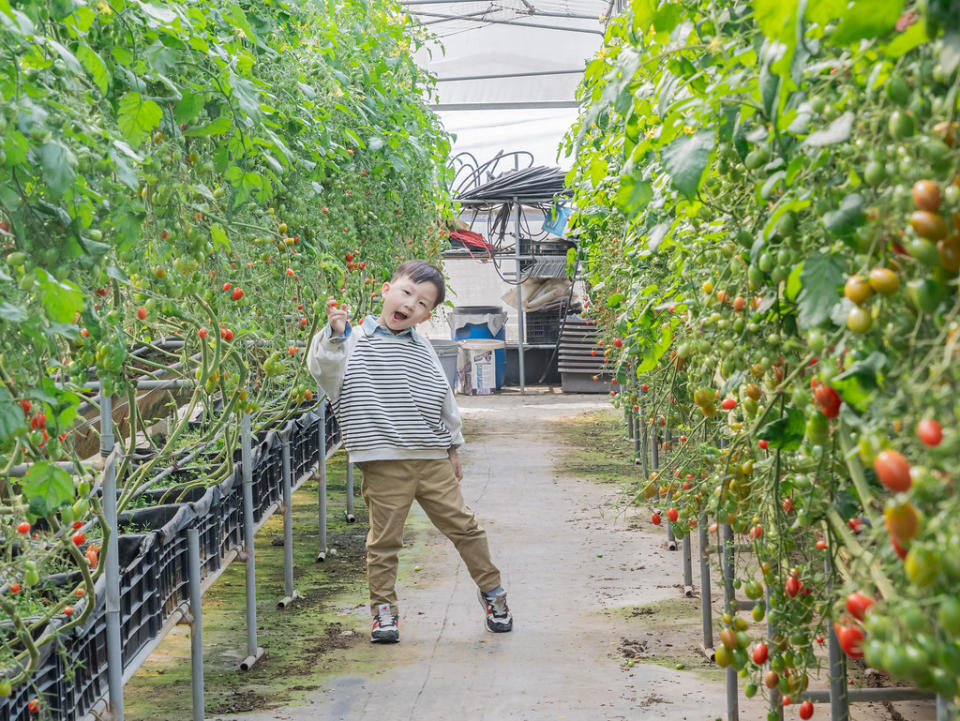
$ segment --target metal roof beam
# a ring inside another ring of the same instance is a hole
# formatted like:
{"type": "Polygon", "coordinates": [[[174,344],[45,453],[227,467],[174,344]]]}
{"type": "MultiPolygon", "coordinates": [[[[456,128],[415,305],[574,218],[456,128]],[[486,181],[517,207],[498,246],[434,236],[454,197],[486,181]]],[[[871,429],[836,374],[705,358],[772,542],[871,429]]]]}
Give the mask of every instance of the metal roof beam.
{"type": "Polygon", "coordinates": [[[567,32],[577,32],[591,34],[597,34],[603,36],[604,32],[598,29],[580,28],[518,22],[515,20],[500,20],[485,18],[469,19],[462,16],[428,12],[413,11],[409,14],[420,16],[438,18],[450,20],[464,19],[468,22],[479,22],[493,24],[500,24],[541,29],[548,29],[567,32]]]}
{"type": "Polygon", "coordinates": [[[492,102],[458,103],[445,103],[431,104],[430,108],[436,111],[459,111],[492,110],[535,109],[579,108],[579,103],[574,100],[561,100],[557,101],[514,101],[492,102]]]}
{"type": "Polygon", "coordinates": [[[480,75],[445,77],[438,77],[436,81],[441,82],[468,81],[477,80],[500,79],[527,77],[561,75],[572,74],[582,74],[585,72],[583,68],[577,69],[570,69],[509,73],[480,75]]]}

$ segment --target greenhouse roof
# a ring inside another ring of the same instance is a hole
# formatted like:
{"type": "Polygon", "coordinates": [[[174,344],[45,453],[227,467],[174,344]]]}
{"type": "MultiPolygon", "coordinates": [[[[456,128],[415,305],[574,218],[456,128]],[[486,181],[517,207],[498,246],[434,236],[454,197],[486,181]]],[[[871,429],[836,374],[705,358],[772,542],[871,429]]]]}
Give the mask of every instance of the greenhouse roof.
{"type": "Polygon", "coordinates": [[[453,151],[470,150],[482,163],[500,151],[528,150],[534,153],[537,163],[555,163],[556,146],[578,113],[574,94],[588,61],[601,46],[607,16],[619,11],[619,0],[500,0],[487,2],[471,0],[403,0],[404,9],[423,23],[439,40],[418,53],[417,60],[438,78],[438,100],[434,106],[448,130],[459,136],[453,151]]]}

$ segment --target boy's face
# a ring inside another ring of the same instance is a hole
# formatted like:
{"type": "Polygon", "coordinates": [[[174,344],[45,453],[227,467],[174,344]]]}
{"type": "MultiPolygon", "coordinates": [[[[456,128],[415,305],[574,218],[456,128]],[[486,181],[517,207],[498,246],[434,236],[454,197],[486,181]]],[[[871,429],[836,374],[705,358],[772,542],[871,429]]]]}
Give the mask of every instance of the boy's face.
{"type": "Polygon", "coordinates": [[[431,282],[416,283],[410,277],[402,276],[382,285],[383,305],[379,323],[396,333],[417,325],[430,317],[438,296],[436,287],[431,282]]]}

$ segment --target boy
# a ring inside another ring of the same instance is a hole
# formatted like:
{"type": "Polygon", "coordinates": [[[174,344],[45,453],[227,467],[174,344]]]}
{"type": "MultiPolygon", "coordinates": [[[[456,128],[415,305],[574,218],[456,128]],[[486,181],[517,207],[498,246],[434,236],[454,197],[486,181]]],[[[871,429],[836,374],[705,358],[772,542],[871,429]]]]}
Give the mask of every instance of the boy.
{"type": "Polygon", "coordinates": [[[413,500],[417,500],[435,526],[454,543],[478,588],[478,596],[485,612],[485,627],[494,633],[509,632],[513,624],[498,570],[491,561],[485,531],[479,526],[472,511],[465,505],[459,486],[463,473],[457,449],[463,442],[460,419],[454,396],[432,344],[414,330],[445,298],[444,276],[437,268],[423,261],[407,261],[397,268],[391,280],[382,285],[383,306],[379,317],[367,316],[356,330],[349,325],[347,310],[328,297],[326,308],[328,325],[312,339],[308,356],[308,369],[331,400],[350,459],[363,470],[362,494],[369,510],[370,527],[367,538],[367,573],[373,618],[372,643],[396,643],[399,639],[397,600],[395,585],[404,523],[413,500]]]}

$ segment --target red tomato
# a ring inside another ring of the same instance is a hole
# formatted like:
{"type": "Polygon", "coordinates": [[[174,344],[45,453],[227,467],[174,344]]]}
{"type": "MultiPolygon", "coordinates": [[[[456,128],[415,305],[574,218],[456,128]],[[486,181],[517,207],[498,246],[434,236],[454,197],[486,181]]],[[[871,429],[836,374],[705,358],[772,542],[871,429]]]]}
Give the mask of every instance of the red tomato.
{"type": "Polygon", "coordinates": [[[641,391],[645,393],[648,392],[649,388],[648,384],[642,384],[641,387],[641,391]]]}
{"type": "Polygon", "coordinates": [[[766,644],[760,642],[754,649],[752,655],[753,661],[758,665],[763,665],[766,661],[768,657],[768,648],[766,644]]]}
{"type": "Polygon", "coordinates": [[[667,513],[667,516],[670,521],[675,523],[678,519],[679,515],[676,508],[670,508],[667,513]]]}
{"type": "Polygon", "coordinates": [[[286,273],[288,276],[292,276],[295,274],[292,268],[287,268],[286,273]]]}
{"type": "Polygon", "coordinates": [[[767,450],[769,446],[768,440],[762,439],[758,441],[758,446],[763,450],[767,450]]]}
{"type": "Polygon", "coordinates": [[[785,583],[785,592],[792,597],[796,597],[802,584],[795,576],[790,576],[785,583]]]}
{"type": "Polygon", "coordinates": [[[687,438],[685,435],[681,435],[680,437],[680,441],[682,442],[686,442],[687,438]]]}
{"type": "Polygon", "coordinates": [[[25,534],[29,533],[30,529],[30,524],[27,522],[20,522],[17,527],[17,532],[21,534],[25,534]]]}
{"type": "Polygon", "coordinates": [[[68,605],[64,607],[63,611],[64,615],[68,617],[72,616],[74,612],[74,608],[73,607],[68,605]]]}
{"type": "Polygon", "coordinates": [[[80,546],[86,541],[85,535],[81,532],[76,532],[72,537],[72,541],[76,546],[80,546]]]}
{"type": "Polygon", "coordinates": [[[725,410],[731,410],[736,407],[737,403],[736,399],[729,398],[725,398],[721,403],[721,407],[725,410]]]}
{"type": "Polygon", "coordinates": [[[223,285],[223,291],[225,292],[230,290],[232,286],[230,282],[225,282],[223,285]]]}
{"type": "Polygon", "coordinates": [[[288,346],[288,351],[290,355],[291,356],[295,355],[296,351],[296,347],[294,346],[288,346]]]}
{"type": "Polygon", "coordinates": [[[809,719],[813,716],[814,712],[814,707],[812,703],[808,700],[802,703],[798,709],[798,713],[799,717],[805,721],[809,719]]]}
{"type": "Polygon", "coordinates": [[[853,617],[862,622],[867,610],[874,602],[871,598],[859,592],[854,592],[849,595],[846,600],[846,609],[853,617]]]}
{"type": "Polygon", "coordinates": [[[618,348],[622,347],[623,343],[621,339],[616,337],[613,341],[613,345],[618,348]]]}
{"type": "Polygon", "coordinates": [[[19,402],[22,408],[25,416],[28,416],[31,410],[31,403],[28,399],[24,399],[19,402]]]}
{"type": "Polygon", "coordinates": [[[858,627],[853,625],[846,625],[842,626],[838,623],[834,623],[834,629],[839,641],[841,647],[847,655],[853,658],[859,658],[863,656],[863,652],[860,643],[864,639],[865,635],[863,631],[858,627]]]}
{"type": "Polygon", "coordinates": [[[29,701],[28,706],[28,710],[32,713],[37,713],[40,709],[41,705],[39,699],[35,697],[29,701]]]}
{"type": "Polygon", "coordinates": [[[920,439],[925,445],[933,447],[938,446],[942,439],[942,427],[940,423],[935,420],[929,418],[925,418],[919,422],[917,429],[917,434],[920,439]]]}
{"type": "Polygon", "coordinates": [[[9,589],[10,593],[15,594],[19,593],[21,589],[20,584],[15,582],[9,584],[9,589]]]}
{"type": "Polygon", "coordinates": [[[198,336],[201,340],[202,339],[206,338],[208,334],[208,330],[204,327],[205,328],[200,328],[198,331],[198,336]]]}
{"type": "Polygon", "coordinates": [[[815,399],[820,408],[822,413],[828,418],[835,418],[839,413],[842,400],[836,390],[831,387],[821,384],[815,387],[814,393],[815,399]]]}
{"type": "Polygon", "coordinates": [[[660,525],[661,523],[661,517],[659,513],[653,513],[651,516],[651,522],[655,525],[660,525]]]}
{"type": "Polygon", "coordinates": [[[146,320],[147,316],[147,310],[143,307],[139,307],[136,312],[138,319],[142,321],[146,320]]]}
{"type": "Polygon", "coordinates": [[[881,483],[891,490],[897,492],[906,491],[911,487],[910,464],[904,456],[895,450],[884,450],[877,455],[874,461],[874,469],[881,483]]]}
{"type": "Polygon", "coordinates": [[[221,334],[224,340],[228,341],[232,341],[234,335],[232,329],[224,329],[221,334]]]}
{"type": "Polygon", "coordinates": [[[782,507],[785,512],[789,512],[794,510],[794,506],[793,502],[791,498],[786,498],[782,503],[782,507]]]}
{"type": "Polygon", "coordinates": [[[232,294],[232,300],[236,301],[240,300],[243,296],[243,291],[239,288],[234,288],[232,294]]]}

